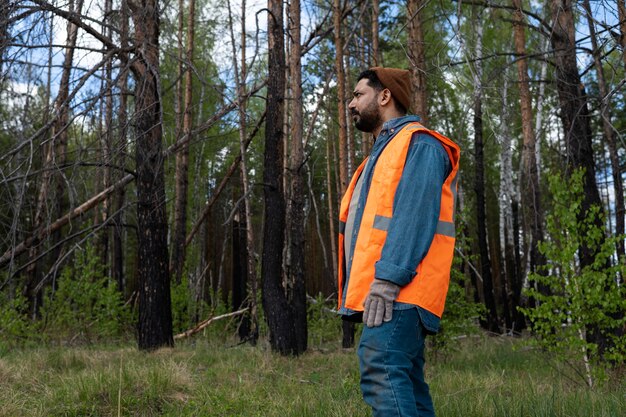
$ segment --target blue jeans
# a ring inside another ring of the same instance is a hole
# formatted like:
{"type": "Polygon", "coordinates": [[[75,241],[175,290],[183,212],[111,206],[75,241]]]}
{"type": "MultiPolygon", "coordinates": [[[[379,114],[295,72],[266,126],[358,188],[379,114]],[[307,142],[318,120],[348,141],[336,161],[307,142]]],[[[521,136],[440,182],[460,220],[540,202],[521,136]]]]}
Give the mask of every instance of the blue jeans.
{"type": "Polygon", "coordinates": [[[435,417],[434,409],[428,385],[424,380],[424,349],[425,331],[416,308],[404,310],[394,310],[392,320],[374,328],[364,326],[358,349],[361,377],[361,389],[365,402],[372,407],[374,417],[435,417]]]}

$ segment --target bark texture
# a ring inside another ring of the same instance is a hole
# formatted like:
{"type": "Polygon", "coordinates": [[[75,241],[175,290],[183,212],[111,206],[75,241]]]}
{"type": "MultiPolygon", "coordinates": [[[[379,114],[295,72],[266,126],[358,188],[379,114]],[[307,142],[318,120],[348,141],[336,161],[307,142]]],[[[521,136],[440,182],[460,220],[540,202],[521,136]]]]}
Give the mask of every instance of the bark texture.
{"type": "Polygon", "coordinates": [[[283,9],[281,0],[268,0],[268,74],[264,162],[263,183],[265,209],[264,216],[262,271],[262,301],[268,324],[271,349],[285,355],[295,354],[295,334],[293,326],[293,314],[286,298],[283,286],[283,258],[285,223],[285,206],[283,184],[284,105],[285,81],[285,66],[283,9]]]}
{"type": "MultiPolygon", "coordinates": [[[[580,77],[577,65],[576,54],[575,25],[572,0],[552,0],[551,9],[553,20],[553,27],[551,41],[554,52],[555,72],[560,108],[560,114],[563,126],[567,156],[566,164],[569,170],[580,168],[585,169],[584,180],[584,195],[580,215],[582,220],[592,205],[602,206],[596,180],[595,163],[593,158],[592,135],[587,99],[580,77]]],[[[592,264],[595,258],[595,252],[584,244],[580,252],[580,259],[583,266],[592,264]]],[[[596,223],[598,227],[603,228],[602,219],[598,216],[596,223]]]]}
{"type": "Polygon", "coordinates": [[[303,132],[302,72],[301,57],[300,0],[291,0],[289,9],[290,33],[291,43],[290,48],[289,61],[291,80],[291,144],[289,166],[290,188],[289,194],[290,202],[287,218],[289,223],[286,231],[290,234],[288,251],[290,251],[289,262],[287,266],[287,281],[291,290],[289,296],[290,303],[293,309],[296,344],[294,353],[299,354],[304,352],[307,348],[307,315],[305,273],[305,194],[303,132]]]}
{"type": "Polygon", "coordinates": [[[426,86],[426,67],[425,48],[423,28],[423,0],[407,0],[408,25],[409,33],[408,49],[409,67],[411,75],[412,91],[411,104],[413,112],[421,117],[421,122],[426,125],[428,122],[428,94],[426,86]]]}
{"type": "Polygon", "coordinates": [[[132,123],[134,131],[136,147],[135,153],[137,198],[138,277],[139,297],[138,345],[141,350],[152,350],[160,347],[173,345],[170,287],[170,277],[168,265],[166,202],[165,196],[162,143],[162,112],[160,99],[159,66],[159,9],[157,0],[143,0],[130,3],[135,31],[135,42],[138,52],[135,70],[135,115],[132,123]]]}
{"type": "MultiPolygon", "coordinates": [[[[186,245],[185,247],[189,180],[189,139],[176,154],[175,189],[174,220],[171,268],[177,282],[181,282],[186,256],[186,245]]],[[[195,16],[195,0],[189,0],[186,43],[186,50],[184,62],[184,101],[182,111],[182,131],[180,136],[189,137],[192,131],[192,123],[193,77],[192,69],[194,50],[195,16]]],[[[182,38],[179,50],[183,50],[182,38]]],[[[179,15],[183,15],[182,8],[179,15]]]]}
{"type": "Polygon", "coordinates": [[[476,40],[474,80],[475,85],[473,109],[475,172],[474,190],[476,197],[476,209],[477,243],[479,250],[484,299],[487,310],[487,316],[484,325],[489,331],[499,332],[498,317],[494,294],[493,281],[487,236],[486,201],[485,202],[484,155],[483,122],[482,105],[482,49],[483,21],[482,11],[478,11],[476,30],[476,40]]]}

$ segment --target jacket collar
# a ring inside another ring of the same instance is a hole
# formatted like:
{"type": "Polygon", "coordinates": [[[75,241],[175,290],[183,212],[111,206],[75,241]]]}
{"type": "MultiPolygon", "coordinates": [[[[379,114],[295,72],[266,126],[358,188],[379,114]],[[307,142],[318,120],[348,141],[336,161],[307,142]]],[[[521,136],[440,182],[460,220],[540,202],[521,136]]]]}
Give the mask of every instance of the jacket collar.
{"type": "Polygon", "coordinates": [[[387,143],[389,139],[395,135],[399,130],[407,124],[413,122],[420,122],[420,117],[416,115],[407,115],[389,120],[383,124],[382,128],[378,136],[375,140],[373,148],[375,149],[387,143]]]}

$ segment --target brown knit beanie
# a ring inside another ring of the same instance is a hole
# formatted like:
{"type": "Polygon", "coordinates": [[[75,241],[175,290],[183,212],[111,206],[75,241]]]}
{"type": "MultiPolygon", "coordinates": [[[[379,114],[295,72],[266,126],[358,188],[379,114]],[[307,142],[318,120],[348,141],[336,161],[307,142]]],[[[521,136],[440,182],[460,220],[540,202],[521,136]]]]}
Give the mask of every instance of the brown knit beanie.
{"type": "Polygon", "coordinates": [[[412,88],[409,71],[395,68],[374,67],[370,69],[375,72],[377,76],[385,88],[389,89],[392,95],[407,111],[410,107],[411,88],[412,88]]]}

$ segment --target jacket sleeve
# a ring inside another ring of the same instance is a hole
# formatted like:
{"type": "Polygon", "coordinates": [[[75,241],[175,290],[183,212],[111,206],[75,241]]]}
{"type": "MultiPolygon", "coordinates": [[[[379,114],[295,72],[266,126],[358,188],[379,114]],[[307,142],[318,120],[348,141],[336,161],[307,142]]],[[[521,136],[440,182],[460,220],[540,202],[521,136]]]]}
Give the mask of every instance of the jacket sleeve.
{"type": "Polygon", "coordinates": [[[392,218],[389,224],[387,237],[379,260],[375,266],[375,277],[403,286],[411,282],[415,275],[417,266],[425,256],[431,244],[437,225],[439,217],[442,186],[451,169],[451,165],[447,154],[438,140],[429,135],[421,133],[413,136],[407,155],[405,166],[395,194],[392,218]]]}

